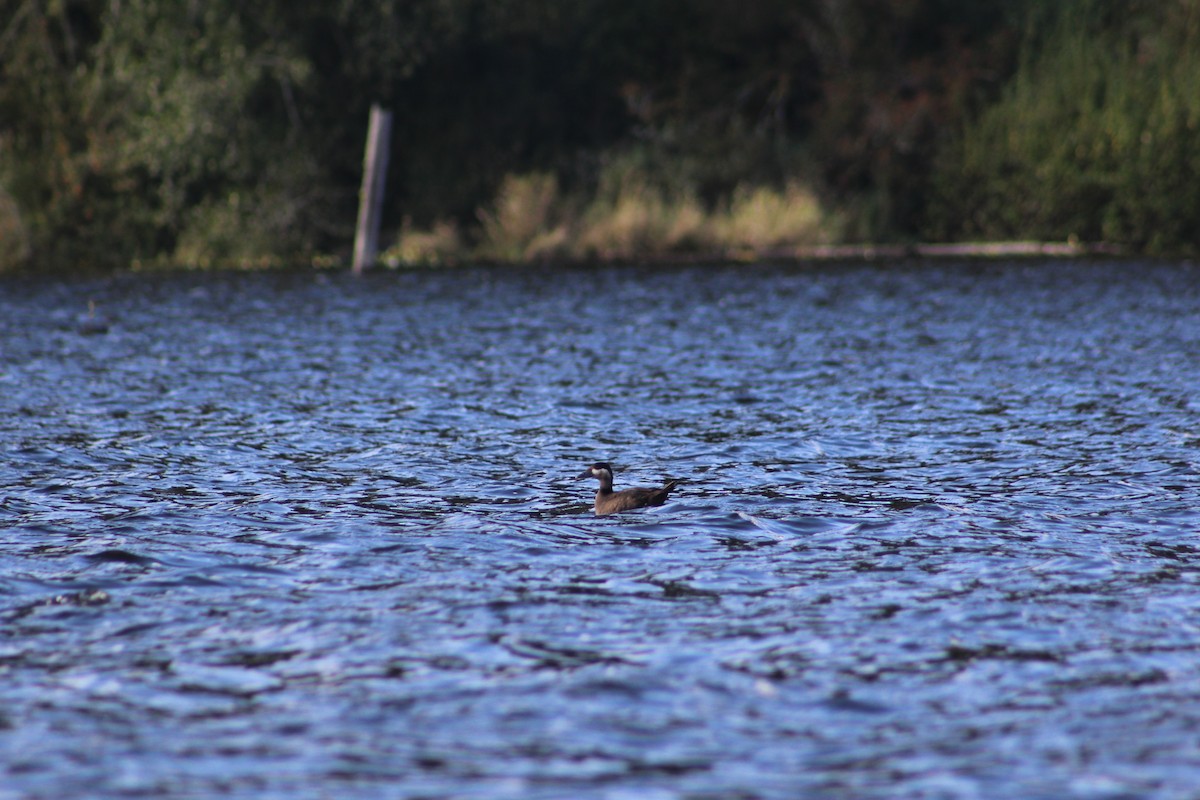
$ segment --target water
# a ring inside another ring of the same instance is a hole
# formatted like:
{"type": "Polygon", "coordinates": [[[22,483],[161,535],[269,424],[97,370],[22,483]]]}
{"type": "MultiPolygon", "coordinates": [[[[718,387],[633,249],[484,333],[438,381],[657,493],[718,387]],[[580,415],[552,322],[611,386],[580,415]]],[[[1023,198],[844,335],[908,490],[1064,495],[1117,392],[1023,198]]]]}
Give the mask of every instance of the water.
{"type": "Polygon", "coordinates": [[[61,285],[7,280],[0,290],[0,798],[142,797],[653,798],[1188,798],[1200,791],[1200,273],[1188,265],[1030,263],[563,271],[467,270],[442,274],[131,276],[61,285]],[[619,487],[684,480],[668,506],[597,519],[589,513],[594,483],[572,479],[592,460],[613,461],[619,487]]]}

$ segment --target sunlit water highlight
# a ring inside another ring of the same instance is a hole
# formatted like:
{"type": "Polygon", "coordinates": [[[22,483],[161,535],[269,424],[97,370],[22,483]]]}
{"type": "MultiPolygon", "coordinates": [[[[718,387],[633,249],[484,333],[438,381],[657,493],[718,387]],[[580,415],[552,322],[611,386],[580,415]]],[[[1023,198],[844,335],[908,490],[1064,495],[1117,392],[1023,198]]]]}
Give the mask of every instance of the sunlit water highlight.
{"type": "Polygon", "coordinates": [[[465,270],[440,274],[134,276],[64,285],[6,281],[0,295],[0,798],[131,796],[566,798],[1024,797],[1195,797],[1200,782],[1200,272],[1186,265],[1046,263],[556,271],[465,270]],[[613,461],[619,486],[683,480],[668,506],[601,519],[589,515],[593,483],[571,479],[592,460],[613,461]]]}

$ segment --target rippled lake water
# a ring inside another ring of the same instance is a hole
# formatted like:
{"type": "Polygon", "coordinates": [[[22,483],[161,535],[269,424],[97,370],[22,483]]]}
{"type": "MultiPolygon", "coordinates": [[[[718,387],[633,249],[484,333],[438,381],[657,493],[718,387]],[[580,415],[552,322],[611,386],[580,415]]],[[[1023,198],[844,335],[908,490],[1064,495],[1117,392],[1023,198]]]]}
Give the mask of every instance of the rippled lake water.
{"type": "Polygon", "coordinates": [[[0,292],[0,797],[793,798],[1200,797],[1200,270],[1184,264],[1053,263],[923,264],[448,272],[349,276],[313,274],[131,276],[61,284],[6,280],[0,292]],[[614,462],[619,487],[683,481],[667,506],[596,519],[589,511],[595,483],[572,478],[594,460],[614,462]]]}

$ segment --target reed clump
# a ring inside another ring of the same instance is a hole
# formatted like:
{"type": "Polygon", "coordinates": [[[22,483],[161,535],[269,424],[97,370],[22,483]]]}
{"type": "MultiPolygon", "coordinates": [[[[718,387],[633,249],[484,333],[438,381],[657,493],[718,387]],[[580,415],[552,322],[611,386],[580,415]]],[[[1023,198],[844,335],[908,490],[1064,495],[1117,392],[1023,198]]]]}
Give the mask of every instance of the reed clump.
{"type": "Polygon", "coordinates": [[[455,223],[443,219],[424,229],[406,223],[382,259],[391,266],[448,264],[473,259],[513,262],[555,260],[627,260],[695,253],[750,255],[831,242],[838,238],[838,217],[825,209],[814,191],[795,180],[782,187],[738,186],[727,198],[706,206],[695,191],[662,188],[643,175],[625,173],[618,179],[606,181],[589,197],[563,192],[554,176],[543,173],[507,176],[492,203],[477,213],[478,225],[464,234],[455,223]]]}
{"type": "Polygon", "coordinates": [[[380,261],[393,268],[404,265],[433,267],[454,265],[462,259],[466,251],[458,225],[450,221],[441,220],[428,229],[415,228],[407,218],[401,228],[393,245],[380,255],[380,261]]]}
{"type": "Polygon", "coordinates": [[[614,192],[604,193],[593,199],[575,223],[568,256],[579,258],[622,259],[693,250],[712,243],[706,213],[692,193],[683,192],[672,195],[641,178],[632,177],[624,180],[614,192]]]}
{"type": "Polygon", "coordinates": [[[484,259],[507,261],[523,261],[536,259],[540,256],[553,253],[565,236],[563,213],[557,178],[553,175],[541,172],[524,175],[510,175],[505,178],[491,206],[477,212],[481,228],[474,254],[484,259]]]}
{"type": "Polygon", "coordinates": [[[22,217],[19,206],[9,193],[0,186],[0,272],[17,266],[25,262],[30,256],[31,250],[28,231],[22,217]]]}
{"type": "Polygon", "coordinates": [[[735,191],[727,206],[713,220],[724,248],[736,248],[759,252],[795,245],[824,244],[837,226],[832,216],[824,211],[814,192],[799,183],[790,182],[781,190],[764,187],[741,187],[735,191]]]}

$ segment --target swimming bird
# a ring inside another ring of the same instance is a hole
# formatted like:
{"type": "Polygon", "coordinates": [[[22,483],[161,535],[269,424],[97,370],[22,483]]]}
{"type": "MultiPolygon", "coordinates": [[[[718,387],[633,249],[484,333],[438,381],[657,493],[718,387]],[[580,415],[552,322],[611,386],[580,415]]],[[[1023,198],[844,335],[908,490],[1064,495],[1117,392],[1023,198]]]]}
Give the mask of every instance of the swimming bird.
{"type": "Polygon", "coordinates": [[[595,498],[594,511],[596,515],[605,515],[650,506],[660,506],[667,500],[669,492],[674,489],[679,481],[671,480],[661,488],[651,488],[637,487],[614,492],[612,487],[613,483],[613,471],[610,463],[596,462],[576,478],[581,480],[592,476],[601,482],[595,498]]]}
{"type": "Polygon", "coordinates": [[[94,300],[88,300],[88,311],[86,315],[80,315],[78,319],[76,328],[77,332],[83,335],[95,335],[104,334],[109,331],[109,321],[104,315],[98,312],[97,306],[94,300]]]}

